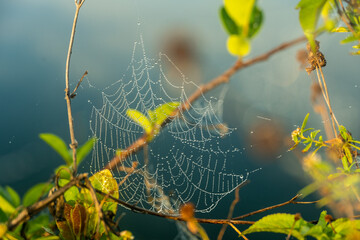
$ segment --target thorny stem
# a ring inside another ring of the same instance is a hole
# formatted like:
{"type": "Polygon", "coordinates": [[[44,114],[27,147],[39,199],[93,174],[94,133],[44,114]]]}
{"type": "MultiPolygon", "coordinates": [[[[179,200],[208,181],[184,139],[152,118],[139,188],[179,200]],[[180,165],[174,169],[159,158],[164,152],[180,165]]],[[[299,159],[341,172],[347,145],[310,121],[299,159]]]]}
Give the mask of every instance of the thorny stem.
{"type": "Polygon", "coordinates": [[[65,82],[66,86],[65,91],[65,98],[67,105],[68,119],[71,142],[70,147],[72,149],[73,161],[73,176],[76,176],[77,170],[76,155],[76,151],[78,144],[75,138],[73,123],[73,120],[71,106],[71,102],[69,84],[69,74],[70,62],[72,50],[74,39],[76,26],[79,13],[81,7],[85,0],[78,0],[80,1],[75,0],[75,4],[76,8],[73,24],[72,29],[69,45],[66,63],[65,76],[65,82]]]}
{"type": "MultiPolygon", "coordinates": [[[[204,94],[210,91],[220,85],[229,82],[230,78],[241,69],[245,68],[257,63],[262,62],[266,60],[270,57],[276,53],[288,48],[296,44],[307,40],[308,39],[304,36],[284,43],[263,54],[246,61],[239,59],[227,70],[219,76],[213,79],[208,83],[200,86],[197,91],[196,91],[190,96],[186,102],[182,104],[179,108],[173,111],[173,112],[163,124],[162,127],[171,122],[172,120],[180,115],[182,111],[190,109],[192,103],[204,94]]],[[[117,167],[129,156],[137,152],[143,148],[147,143],[147,136],[143,135],[134,142],[125,150],[119,155],[113,157],[113,159],[103,168],[108,169],[113,169],[117,167]]]]}

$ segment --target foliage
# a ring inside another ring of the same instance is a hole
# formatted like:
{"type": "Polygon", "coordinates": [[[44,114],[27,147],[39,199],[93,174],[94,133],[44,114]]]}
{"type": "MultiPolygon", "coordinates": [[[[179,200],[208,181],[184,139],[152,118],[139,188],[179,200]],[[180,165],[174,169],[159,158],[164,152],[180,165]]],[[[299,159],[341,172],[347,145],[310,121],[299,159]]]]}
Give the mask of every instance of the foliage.
{"type": "Polygon", "coordinates": [[[234,55],[241,57],[245,56],[249,54],[251,48],[250,44],[250,40],[258,33],[262,24],[263,19],[263,15],[262,11],[256,4],[256,0],[224,0],[224,6],[220,8],[219,14],[224,28],[227,32],[229,36],[227,43],[227,47],[229,52],[234,55]]]}
{"type": "Polygon", "coordinates": [[[356,42],[353,47],[356,51],[351,54],[356,55],[360,54],[360,33],[360,6],[359,1],[347,1],[347,6],[343,8],[338,5],[343,6],[343,2],[336,0],[301,0],[296,7],[299,9],[299,18],[300,24],[312,47],[313,51],[315,50],[315,40],[316,34],[324,30],[331,32],[345,32],[349,34],[345,39],[340,42],[343,44],[352,42],[356,42]],[[320,15],[324,21],[323,26],[317,28],[318,20],[320,15]],[[336,26],[340,19],[346,26],[336,26]],[[339,16],[331,14],[337,10],[339,16]]]}
{"type": "Polygon", "coordinates": [[[345,239],[347,237],[354,235],[359,236],[360,231],[360,220],[353,220],[342,218],[333,221],[332,217],[324,210],[320,215],[319,219],[316,224],[307,221],[301,218],[300,214],[294,214],[278,213],[265,216],[243,232],[243,235],[258,232],[270,232],[286,234],[300,240],[308,239],[306,237],[311,237],[320,240],[345,239]]]}
{"type": "MultiPolygon", "coordinates": [[[[360,184],[360,171],[356,158],[358,153],[360,141],[354,140],[350,132],[343,126],[338,124],[337,135],[334,139],[324,140],[320,130],[306,127],[309,116],[307,113],[301,126],[292,132],[291,136],[294,144],[291,150],[302,144],[306,146],[301,151],[308,154],[303,160],[304,171],[310,176],[312,182],[300,191],[304,197],[315,192],[319,193],[321,197],[319,205],[328,207],[338,214],[350,218],[339,218],[335,220],[325,211],[321,212],[319,220],[314,223],[303,219],[300,214],[277,213],[265,216],[241,233],[240,237],[257,232],[272,232],[288,235],[287,240],[291,236],[297,239],[304,239],[311,237],[317,239],[360,239],[360,220],[352,219],[356,210],[360,209],[360,199],[358,191],[360,184]],[[327,154],[327,160],[323,159],[319,152],[322,148],[327,154]],[[333,158],[333,162],[327,161],[333,158]]],[[[39,239],[43,240],[62,239],[119,239],[123,240],[134,239],[130,231],[121,231],[119,236],[106,231],[105,220],[111,222],[115,219],[118,204],[109,197],[119,198],[118,184],[108,169],[96,173],[88,179],[91,186],[72,186],[48,208],[54,220],[47,214],[41,213],[29,220],[12,231],[8,231],[8,221],[15,218],[23,209],[34,204],[46,196],[51,194],[71,181],[73,177],[73,157],[64,140],[53,134],[47,133],[41,133],[40,138],[56,151],[66,163],[55,170],[56,179],[55,184],[51,182],[37,184],[28,190],[22,199],[16,191],[8,186],[0,188],[0,239],[39,239]],[[105,217],[101,217],[99,213],[104,213],[105,217]],[[99,190],[107,195],[100,194],[99,190]]],[[[345,8],[341,0],[300,0],[297,6],[299,10],[299,22],[314,52],[316,51],[316,35],[323,31],[349,34],[341,43],[355,42],[353,48],[357,50],[351,54],[360,55],[360,4],[358,0],[346,1],[345,8]],[[323,25],[318,27],[320,16],[323,20],[323,25]],[[346,26],[337,26],[340,21],[346,26]]],[[[228,34],[227,48],[230,53],[241,58],[249,54],[251,49],[251,41],[260,30],[263,20],[263,12],[257,5],[257,0],[224,0],[224,4],[219,11],[221,21],[225,30],[228,34]]],[[[135,109],[128,109],[126,113],[129,118],[143,129],[148,143],[154,138],[175,110],[180,106],[180,102],[169,102],[161,105],[153,110],[148,110],[146,115],[135,109]]],[[[185,221],[190,232],[200,235],[202,239],[208,239],[206,232],[197,221],[194,215],[194,206],[186,203],[180,210],[180,215],[185,221]]],[[[92,138],[77,149],[77,164],[81,164],[92,149],[96,139],[92,138]]],[[[121,150],[117,150],[117,154],[121,154],[121,150]]]]}
{"type": "Polygon", "coordinates": [[[150,141],[158,134],[162,125],[166,120],[173,112],[176,109],[180,106],[180,102],[170,102],[161,105],[154,110],[148,110],[147,117],[140,112],[134,109],[128,109],[126,112],[127,116],[131,119],[137,124],[142,127],[147,135],[147,140],[150,141]]]}

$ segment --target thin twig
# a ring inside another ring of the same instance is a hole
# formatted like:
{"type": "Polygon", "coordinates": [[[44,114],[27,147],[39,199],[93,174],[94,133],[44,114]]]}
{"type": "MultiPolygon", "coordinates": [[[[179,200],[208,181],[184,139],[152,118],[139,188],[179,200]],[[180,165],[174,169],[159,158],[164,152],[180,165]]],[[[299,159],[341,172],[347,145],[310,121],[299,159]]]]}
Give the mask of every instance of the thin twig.
{"type": "MultiPolygon", "coordinates": [[[[134,212],[144,214],[155,216],[167,219],[169,219],[177,221],[185,221],[186,223],[186,219],[182,218],[182,217],[164,214],[159,212],[155,212],[133,205],[114,197],[110,195],[109,198],[126,208],[129,209],[134,212]]],[[[219,224],[225,224],[232,223],[238,225],[250,225],[254,223],[254,221],[235,220],[221,219],[213,219],[195,218],[195,219],[198,223],[219,224]]],[[[104,196],[108,195],[107,194],[103,192],[96,189],[94,189],[96,192],[104,196]]]]}
{"type": "Polygon", "coordinates": [[[267,211],[284,206],[290,204],[311,204],[317,202],[296,202],[295,200],[299,198],[301,195],[302,194],[298,194],[289,200],[280,204],[275,205],[258,210],[248,213],[238,217],[232,218],[232,220],[236,220],[243,219],[250,216],[267,211]]]}
{"type": "MultiPolygon", "coordinates": [[[[228,214],[227,219],[231,219],[236,205],[239,201],[239,194],[240,186],[236,188],[235,193],[235,197],[230,206],[228,214]]],[[[218,235],[217,240],[221,240],[223,237],[227,228],[228,224],[224,224],[221,229],[218,235]]]]}
{"type": "Polygon", "coordinates": [[[79,13],[81,7],[85,0],[79,0],[79,3],[75,0],[75,4],[76,8],[73,24],[72,29],[69,45],[66,63],[65,76],[65,82],[66,86],[65,91],[65,99],[67,104],[68,120],[70,135],[71,141],[70,148],[72,149],[73,161],[73,176],[76,176],[77,171],[76,152],[76,151],[78,144],[75,138],[73,123],[73,120],[71,106],[71,102],[69,86],[69,74],[70,62],[72,50],[74,39],[76,26],[79,13]]]}
{"type": "Polygon", "coordinates": [[[84,78],[88,73],[88,71],[85,71],[85,72],[82,76],[78,83],[73,91],[70,95],[70,97],[71,99],[75,97],[76,96],[76,92],[77,90],[84,78]]]}
{"type": "MultiPolygon", "coordinates": [[[[200,86],[188,99],[185,103],[184,103],[177,109],[173,111],[173,112],[163,124],[162,127],[171,122],[172,120],[180,115],[182,111],[190,109],[192,103],[204,94],[210,91],[218,86],[228,82],[232,76],[240,70],[266,60],[273,55],[281,51],[294,45],[307,40],[305,36],[284,43],[263,54],[246,61],[239,59],[234,63],[235,64],[219,76],[213,79],[208,83],[200,86]]],[[[114,156],[112,160],[103,168],[107,169],[114,169],[119,165],[129,156],[137,152],[143,148],[147,142],[147,135],[145,134],[134,142],[125,150],[121,152],[121,154],[114,156]]]]}
{"type": "Polygon", "coordinates": [[[240,230],[237,228],[231,223],[227,224],[230,225],[239,235],[240,236],[245,240],[249,240],[246,236],[242,234],[240,230]]]}
{"type": "Polygon", "coordinates": [[[16,218],[12,219],[8,222],[8,228],[10,231],[20,224],[28,220],[33,216],[49,205],[49,204],[53,202],[59,197],[64,194],[66,190],[67,190],[71,187],[78,184],[83,180],[87,178],[87,174],[82,174],[77,177],[72,179],[69,183],[55,192],[53,194],[42,200],[37,202],[21,211],[17,216],[16,218]]]}

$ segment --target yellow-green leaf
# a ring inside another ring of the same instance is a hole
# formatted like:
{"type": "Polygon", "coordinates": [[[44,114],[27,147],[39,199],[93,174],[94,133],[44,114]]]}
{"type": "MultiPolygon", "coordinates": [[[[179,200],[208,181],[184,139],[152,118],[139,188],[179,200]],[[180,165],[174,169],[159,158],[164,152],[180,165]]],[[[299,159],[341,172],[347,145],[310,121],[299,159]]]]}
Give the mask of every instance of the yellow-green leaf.
{"type": "Polygon", "coordinates": [[[3,212],[10,215],[11,214],[15,212],[15,210],[14,206],[11,205],[4,197],[0,195],[0,207],[3,212]]]}
{"type": "Polygon", "coordinates": [[[40,183],[34,186],[25,193],[23,200],[23,205],[26,207],[31,205],[37,201],[43,196],[49,192],[53,185],[50,183],[40,183]]]}
{"type": "Polygon", "coordinates": [[[126,112],[127,116],[144,129],[144,130],[147,134],[151,134],[152,130],[152,125],[149,119],[140,112],[134,109],[128,109],[126,112]]]}
{"type": "Polygon", "coordinates": [[[47,133],[43,133],[39,135],[39,137],[55,150],[65,161],[67,164],[68,165],[72,164],[72,160],[73,161],[71,156],[69,153],[67,146],[63,140],[59,137],[53,134],[47,133]]]}
{"type": "Polygon", "coordinates": [[[248,35],[249,25],[250,19],[255,2],[255,0],[224,0],[224,6],[226,10],[226,11],[234,22],[240,27],[242,27],[243,31],[242,32],[242,36],[246,36],[248,35]]]}
{"type": "Polygon", "coordinates": [[[349,32],[348,28],[344,27],[337,27],[339,28],[335,28],[331,31],[334,32],[349,32]]]}
{"type": "Polygon", "coordinates": [[[232,35],[228,37],[227,45],[228,51],[232,54],[238,56],[245,56],[250,52],[250,48],[251,49],[249,40],[247,38],[237,35],[232,35]]]}
{"type": "Polygon", "coordinates": [[[0,223],[0,239],[2,239],[2,238],[5,234],[7,231],[7,225],[5,224],[0,223]]]}
{"type": "Polygon", "coordinates": [[[256,222],[242,233],[244,234],[248,234],[258,232],[270,232],[288,234],[292,228],[291,235],[294,237],[298,239],[303,240],[304,238],[301,234],[296,228],[298,228],[299,230],[299,225],[295,228],[294,226],[295,216],[291,214],[286,214],[281,213],[277,214],[272,214],[264,217],[256,222]]]}
{"type": "Polygon", "coordinates": [[[161,105],[158,107],[153,111],[149,111],[149,115],[153,122],[154,123],[159,126],[161,126],[163,122],[167,119],[174,110],[179,107],[180,103],[181,102],[170,102],[161,105]]]}

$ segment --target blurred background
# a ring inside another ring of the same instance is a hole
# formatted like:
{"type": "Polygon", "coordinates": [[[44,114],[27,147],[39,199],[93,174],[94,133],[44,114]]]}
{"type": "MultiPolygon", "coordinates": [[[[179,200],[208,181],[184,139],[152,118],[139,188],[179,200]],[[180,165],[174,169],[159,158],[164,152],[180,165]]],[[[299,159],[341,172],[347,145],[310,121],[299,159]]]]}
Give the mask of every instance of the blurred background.
{"type": "MultiPolygon", "coordinates": [[[[48,180],[54,169],[63,162],[57,154],[38,138],[38,133],[51,132],[69,141],[68,127],[64,94],[65,62],[75,7],[73,1],[20,0],[16,1],[0,1],[0,110],[0,186],[9,185],[22,194],[35,183],[48,180]]],[[[122,77],[131,59],[134,41],[142,34],[148,56],[156,58],[159,52],[165,52],[189,79],[199,84],[206,82],[219,75],[237,60],[226,51],[227,36],[220,23],[218,11],[223,2],[219,0],[179,1],[153,0],[110,0],[106,1],[86,1],[80,12],[70,70],[72,89],[86,69],[90,73],[85,80],[100,90],[122,77]]],[[[244,168],[249,170],[262,169],[250,176],[250,183],[240,190],[240,201],[236,208],[234,216],[288,200],[308,183],[298,159],[299,154],[288,152],[290,134],[302,121],[306,114],[310,112],[309,126],[323,129],[322,118],[313,111],[311,96],[311,79],[301,67],[296,58],[298,50],[305,48],[305,44],[299,44],[274,56],[267,61],[242,70],[231,79],[224,101],[223,120],[230,127],[238,129],[231,136],[232,144],[242,149],[244,168]]],[[[360,84],[356,68],[359,64],[359,58],[348,55],[351,45],[340,45],[339,41],[345,36],[338,34],[319,36],[321,47],[328,63],[324,70],[334,111],[340,123],[346,126],[355,138],[360,138],[359,114],[360,84]]],[[[275,0],[271,1],[258,1],[258,5],[263,9],[265,18],[262,29],[252,44],[252,50],[247,59],[261,54],[284,42],[300,37],[302,33],[295,8],[297,0],[288,1],[275,0]]],[[[120,222],[120,228],[132,231],[137,239],[172,239],[178,234],[174,222],[154,217],[137,214],[124,210],[126,214],[120,222]]],[[[84,87],[78,90],[78,95],[73,102],[73,112],[77,139],[80,144],[89,138],[90,100],[101,103],[99,92],[84,87]]],[[[305,219],[316,220],[320,211],[314,206],[298,206],[290,205],[277,211],[282,212],[301,213],[305,219]]],[[[226,218],[234,194],[230,194],[209,214],[196,216],[210,218],[226,218]]],[[[211,239],[215,239],[221,227],[205,225],[211,239]]],[[[237,234],[229,228],[224,239],[236,238],[237,234]]],[[[261,239],[261,235],[253,234],[249,239],[261,239]]],[[[88,169],[85,162],[81,169],[88,169]]]]}

